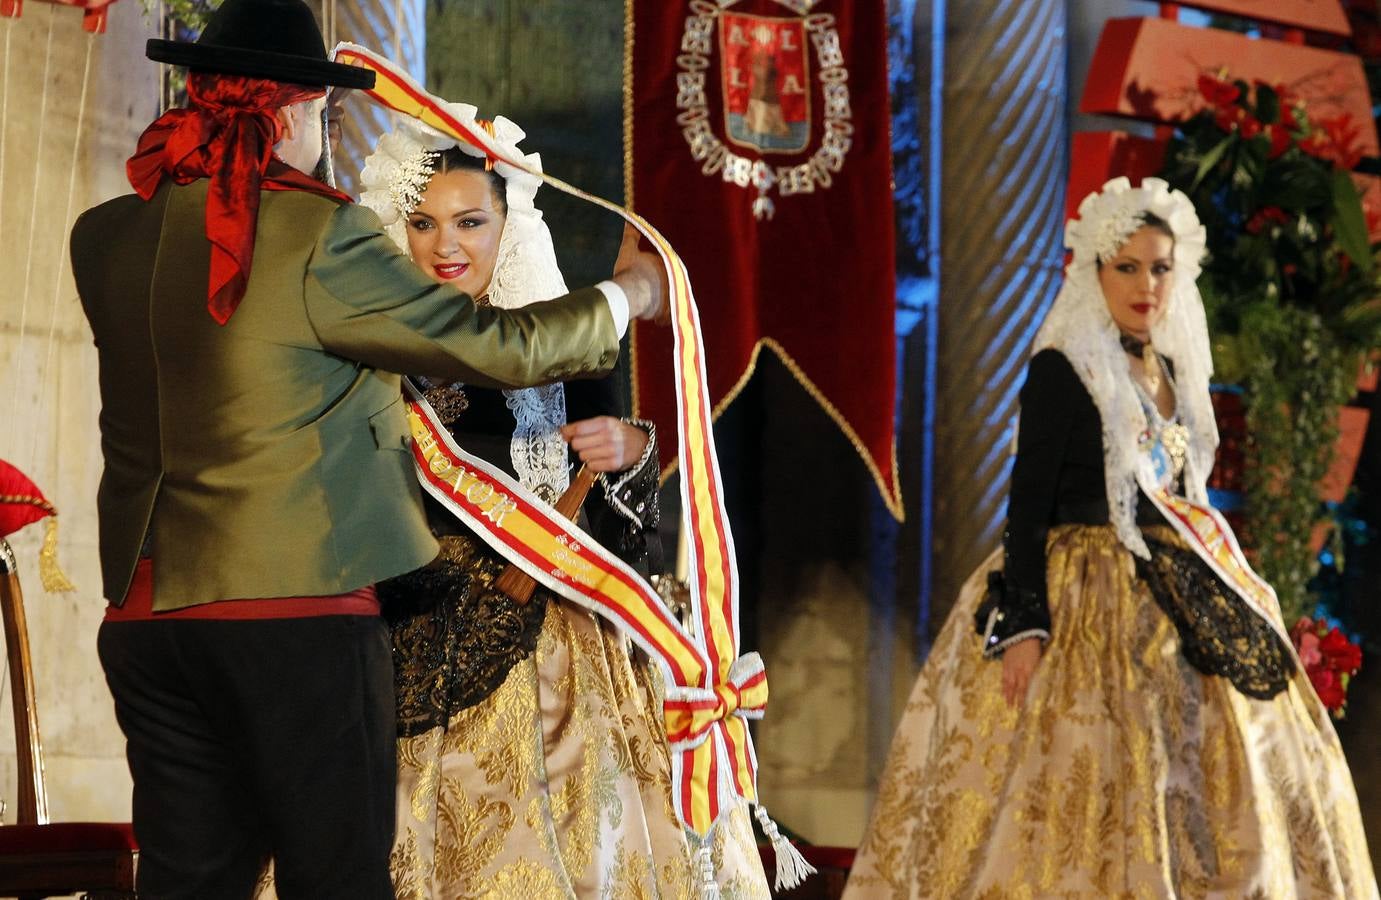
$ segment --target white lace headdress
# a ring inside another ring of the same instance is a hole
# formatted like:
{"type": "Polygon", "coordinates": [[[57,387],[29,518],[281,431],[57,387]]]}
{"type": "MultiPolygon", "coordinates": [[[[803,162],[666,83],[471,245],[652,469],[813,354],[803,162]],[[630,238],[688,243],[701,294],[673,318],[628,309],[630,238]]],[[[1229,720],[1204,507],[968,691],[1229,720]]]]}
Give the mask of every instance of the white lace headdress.
{"type": "MultiPolygon", "coordinates": [[[[504,178],[507,214],[486,299],[495,307],[514,308],[564,295],[568,291],[559,269],[550,232],[534,202],[540,179],[500,161],[494,163],[494,170],[504,178]]],[[[432,175],[439,153],[456,146],[471,156],[484,157],[484,151],[439,132],[411,117],[395,117],[395,129],[382,137],[360,174],[363,191],[359,203],[377,213],[391,239],[406,253],[409,249],[406,230],[408,216],[414,211],[432,175]]],[[[502,392],[517,421],[510,449],[511,460],[522,484],[551,501],[568,486],[567,448],[557,429],[566,422],[565,389],[559,384],[502,392]]],[[[541,163],[539,154],[523,155],[517,145],[526,135],[515,123],[501,117],[494,119],[492,134],[499,146],[540,173],[541,163]]],[[[476,122],[476,108],[468,104],[446,104],[447,113],[467,124],[476,122]]]]}
{"type": "Polygon", "coordinates": [[[1184,473],[1186,497],[1206,504],[1206,484],[1219,438],[1208,392],[1212,363],[1205,313],[1197,284],[1207,236],[1188,197],[1159,179],[1147,178],[1136,189],[1123,177],[1111,180],[1080,203],[1077,217],[1066,223],[1065,244],[1073,251],[1060,291],[1036,337],[1032,353],[1051,348],[1064,353],[1093,399],[1102,421],[1106,489],[1110,518],[1123,545],[1143,559],[1150,556],[1136,523],[1138,439],[1147,428],[1146,416],[1131,379],[1127,355],[1120,344],[1119,331],[1108,309],[1098,277],[1098,261],[1112,259],[1150,212],[1167,223],[1174,235],[1173,283],[1167,312],[1151,331],[1153,347],[1173,362],[1178,408],[1190,438],[1184,473]]]}

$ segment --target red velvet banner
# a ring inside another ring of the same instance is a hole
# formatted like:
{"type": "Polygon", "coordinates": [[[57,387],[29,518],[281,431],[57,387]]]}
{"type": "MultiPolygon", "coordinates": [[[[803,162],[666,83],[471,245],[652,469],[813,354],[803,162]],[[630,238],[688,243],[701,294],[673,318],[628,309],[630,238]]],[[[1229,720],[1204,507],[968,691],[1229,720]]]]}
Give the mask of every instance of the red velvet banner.
{"type": "MultiPolygon", "coordinates": [[[[856,446],[894,515],[902,516],[895,461],[895,280],[885,1],[875,0],[629,0],[625,175],[628,205],[657,226],[675,247],[689,269],[704,329],[711,399],[717,415],[743,387],[763,346],[775,352],[856,446]]],[[[634,402],[637,413],[673,434],[676,418],[669,330],[637,324],[634,333],[634,402]]],[[[675,441],[662,440],[663,464],[670,468],[675,441]]]]}

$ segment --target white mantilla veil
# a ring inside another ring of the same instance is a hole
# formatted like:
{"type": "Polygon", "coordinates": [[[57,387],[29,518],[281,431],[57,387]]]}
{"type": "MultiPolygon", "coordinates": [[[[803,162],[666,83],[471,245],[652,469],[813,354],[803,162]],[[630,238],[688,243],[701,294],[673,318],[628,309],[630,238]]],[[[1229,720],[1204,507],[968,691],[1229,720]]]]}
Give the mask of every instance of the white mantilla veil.
{"type": "Polygon", "coordinates": [[[1151,213],[1167,222],[1174,235],[1173,282],[1168,311],[1151,331],[1153,347],[1173,362],[1178,409],[1190,436],[1184,474],[1185,496],[1196,503],[1207,504],[1206,485],[1219,439],[1209,393],[1212,361],[1203,302],[1197,286],[1207,236],[1188,197],[1162,180],[1148,177],[1135,189],[1125,177],[1113,179],[1081,202],[1077,216],[1066,224],[1065,243],[1072,251],[1062,287],[1037,335],[1032,353],[1054,348],[1065,355],[1094,400],[1102,422],[1106,488],[1110,519],[1122,544],[1139,557],[1149,558],[1149,552],[1136,524],[1138,441],[1149,425],[1131,379],[1127,355],[1119,342],[1120,333],[1107,307],[1098,276],[1098,261],[1112,258],[1151,213]]]}
{"type": "MultiPolygon", "coordinates": [[[[564,295],[568,291],[558,265],[550,232],[533,201],[541,180],[499,161],[493,169],[505,179],[507,214],[487,295],[488,302],[495,307],[514,308],[564,295]]],[[[382,137],[360,174],[363,190],[360,203],[378,214],[387,234],[407,254],[407,219],[419,203],[440,152],[457,146],[468,155],[484,157],[482,150],[444,135],[414,118],[395,116],[395,129],[382,137]]],[[[564,389],[559,383],[542,387],[503,391],[508,406],[515,416],[516,425],[510,448],[511,460],[522,484],[550,502],[568,487],[567,446],[557,429],[567,421],[564,389]]],[[[515,123],[501,117],[494,119],[491,132],[500,145],[536,171],[542,171],[539,154],[523,155],[517,145],[526,135],[515,123]]],[[[446,110],[461,122],[475,123],[476,107],[452,102],[446,110]]]]}

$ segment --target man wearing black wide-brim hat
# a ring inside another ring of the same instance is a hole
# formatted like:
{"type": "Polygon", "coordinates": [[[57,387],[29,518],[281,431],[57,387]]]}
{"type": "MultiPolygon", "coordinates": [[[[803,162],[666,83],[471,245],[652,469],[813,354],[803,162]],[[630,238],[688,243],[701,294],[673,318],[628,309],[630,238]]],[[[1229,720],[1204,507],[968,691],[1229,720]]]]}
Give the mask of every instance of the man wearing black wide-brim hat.
{"type": "Polygon", "coordinates": [[[423,519],[397,372],[416,372],[485,386],[514,387],[600,374],[612,368],[629,313],[651,317],[666,302],[658,263],[626,241],[614,281],[516,311],[481,308],[450,286],[435,284],[395,248],[372,213],[310,176],[321,156],[321,111],[326,86],[368,87],[374,75],[328,61],[317,24],[302,0],[225,0],[196,44],[150,41],[151,59],[189,66],[188,108],[171,111],[148,128],[127,168],[135,192],[87,211],[72,235],[73,269],[99,351],[105,468],[98,499],[107,615],[98,641],[134,777],[134,826],[142,850],[137,885],[143,898],[248,898],[265,859],[273,858],[280,897],[392,898],[387,868],[394,821],[394,724],[390,641],[379,617],[374,582],[426,565],[438,551],[423,519]]]}

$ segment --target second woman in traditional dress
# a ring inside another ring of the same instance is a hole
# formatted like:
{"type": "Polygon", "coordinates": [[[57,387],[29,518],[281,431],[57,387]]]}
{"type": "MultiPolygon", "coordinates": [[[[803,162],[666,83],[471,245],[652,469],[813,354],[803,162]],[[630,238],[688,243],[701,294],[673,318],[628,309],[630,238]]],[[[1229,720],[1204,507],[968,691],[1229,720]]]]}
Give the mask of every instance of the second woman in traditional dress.
{"type": "Polygon", "coordinates": [[[1195,284],[1206,239],[1188,198],[1151,178],[1138,188],[1119,178],[1085,200],[1066,233],[1073,254],[1064,285],[1037,337],[1024,389],[1004,548],[967,582],[920,675],[898,728],[865,839],[846,892],[848,898],[1134,897],[1139,898],[1377,898],[1377,891],[1353,784],[1333,727],[1294,654],[1272,591],[1248,569],[1226,524],[1207,504],[1205,485],[1218,439],[1208,392],[1211,363],[1203,307],[1195,284]]]}

